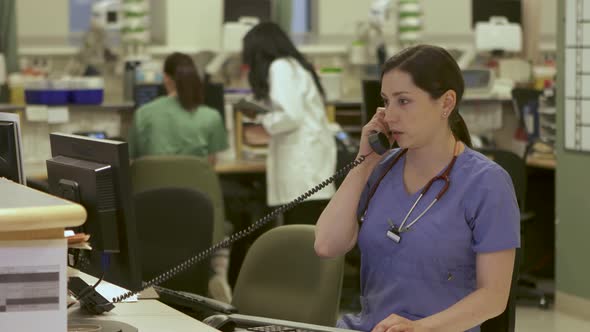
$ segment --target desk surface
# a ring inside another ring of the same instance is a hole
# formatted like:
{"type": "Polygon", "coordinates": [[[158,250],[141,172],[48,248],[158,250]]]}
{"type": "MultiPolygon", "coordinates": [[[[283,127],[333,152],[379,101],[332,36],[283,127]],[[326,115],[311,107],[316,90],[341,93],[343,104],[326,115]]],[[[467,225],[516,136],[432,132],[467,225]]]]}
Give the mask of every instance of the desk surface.
{"type": "Polygon", "coordinates": [[[0,232],[13,232],[32,231],[52,229],[60,229],[82,225],[86,219],[86,211],[82,206],[60,198],[37,191],[22,185],[3,178],[0,178],[0,216],[0,232]]]}
{"type": "MultiPolygon", "coordinates": [[[[264,173],[266,170],[266,162],[263,160],[234,160],[220,159],[215,166],[215,171],[219,174],[257,173],[264,173]]],[[[34,162],[26,162],[24,166],[24,171],[27,178],[43,179],[47,179],[47,170],[45,161],[36,161],[34,162]]]]}
{"type": "Polygon", "coordinates": [[[113,310],[100,316],[88,316],[83,314],[79,309],[75,309],[70,312],[68,316],[68,320],[76,320],[86,318],[100,320],[113,320],[129,324],[133,326],[142,332],[158,331],[195,332],[216,332],[217,330],[156,300],[139,300],[138,302],[117,304],[113,310]]]}
{"type": "Polygon", "coordinates": [[[21,105],[8,104],[0,103],[0,112],[12,112],[22,110],[26,107],[21,105]]]}
{"type": "MultiPolygon", "coordinates": [[[[129,324],[135,327],[141,332],[160,331],[175,331],[180,332],[184,331],[197,332],[215,332],[216,330],[209,326],[164,304],[156,300],[148,299],[135,302],[116,304],[115,308],[109,312],[99,316],[90,316],[86,315],[77,308],[71,310],[68,314],[68,320],[78,320],[86,318],[100,320],[114,320],[129,324]]],[[[73,271],[73,275],[78,275],[88,283],[93,283],[98,279],[78,271],[73,271]]],[[[105,281],[101,283],[109,283],[105,281]]]]}
{"type": "MultiPolygon", "coordinates": [[[[133,102],[119,101],[121,102],[110,102],[94,105],[71,104],[63,105],[47,105],[48,108],[55,107],[66,107],[71,110],[77,111],[94,110],[98,109],[102,110],[113,111],[132,111],[136,108],[133,102]]],[[[18,105],[12,104],[0,103],[0,112],[11,112],[23,110],[25,109],[27,105],[18,105]]],[[[39,105],[32,105],[35,106],[41,106],[39,105]]]]}
{"type": "Polygon", "coordinates": [[[537,158],[529,156],[526,161],[527,166],[542,168],[547,169],[555,169],[557,165],[556,159],[551,159],[537,158]]]}
{"type": "Polygon", "coordinates": [[[242,173],[264,173],[266,170],[266,160],[229,160],[219,159],[215,166],[215,171],[219,174],[242,173]]]}

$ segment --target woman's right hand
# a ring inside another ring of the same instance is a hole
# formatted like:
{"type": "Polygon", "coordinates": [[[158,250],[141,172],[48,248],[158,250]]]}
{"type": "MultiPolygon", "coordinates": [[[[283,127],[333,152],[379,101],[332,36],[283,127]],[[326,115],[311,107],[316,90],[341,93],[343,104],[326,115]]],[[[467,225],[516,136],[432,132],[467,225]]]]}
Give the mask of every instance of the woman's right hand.
{"type": "MultiPolygon", "coordinates": [[[[369,122],[364,126],[362,130],[358,156],[366,156],[370,154],[373,150],[369,143],[369,136],[378,132],[385,134],[388,138],[391,146],[394,141],[393,135],[388,125],[385,120],[385,108],[378,107],[375,114],[369,122]]],[[[374,156],[380,156],[376,153],[371,155],[374,156]]]]}

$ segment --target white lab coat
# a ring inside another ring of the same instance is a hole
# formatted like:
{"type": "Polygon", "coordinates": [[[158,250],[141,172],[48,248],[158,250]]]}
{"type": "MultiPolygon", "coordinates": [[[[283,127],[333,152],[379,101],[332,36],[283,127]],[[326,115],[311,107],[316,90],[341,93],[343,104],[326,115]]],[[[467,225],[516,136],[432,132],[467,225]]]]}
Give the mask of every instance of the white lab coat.
{"type": "MultiPolygon", "coordinates": [[[[274,206],[288,203],[334,174],[336,166],[336,158],[337,150],[334,135],[328,127],[328,123],[322,98],[314,82],[312,75],[306,70],[293,58],[281,58],[272,62],[269,71],[269,94],[272,111],[262,116],[262,125],[271,136],[267,160],[267,202],[269,206],[274,206]]],[[[310,200],[325,199],[331,198],[335,191],[335,186],[331,184],[308,199],[310,200]]]]}

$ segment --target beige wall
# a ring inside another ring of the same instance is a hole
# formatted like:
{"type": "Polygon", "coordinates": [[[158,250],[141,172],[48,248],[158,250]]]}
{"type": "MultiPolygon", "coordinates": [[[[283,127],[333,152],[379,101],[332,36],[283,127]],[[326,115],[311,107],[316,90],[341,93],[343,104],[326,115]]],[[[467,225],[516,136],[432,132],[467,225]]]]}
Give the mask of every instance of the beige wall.
{"type": "MultiPolygon", "coordinates": [[[[165,13],[166,25],[166,45],[173,47],[187,48],[196,46],[200,49],[218,49],[221,42],[221,27],[223,20],[223,0],[165,0],[167,3],[165,13]]],[[[160,13],[152,12],[152,16],[160,13]]]]}
{"type": "MultiPolygon", "coordinates": [[[[157,41],[167,40],[169,44],[184,47],[197,45],[201,48],[211,48],[219,45],[223,8],[223,0],[151,0],[154,17],[152,31],[157,41]]],[[[17,22],[19,37],[67,37],[69,23],[68,6],[70,0],[17,0],[17,22]]],[[[468,36],[471,32],[471,0],[421,0],[424,11],[424,33],[428,36],[452,35],[459,36],[468,36]],[[452,17],[447,13],[454,13],[452,17]]],[[[320,34],[335,35],[354,34],[357,21],[366,20],[372,0],[316,0],[317,4],[318,25],[317,30],[320,34]]],[[[556,33],[556,12],[558,0],[537,0],[542,2],[541,15],[541,37],[553,37],[556,33]]]]}
{"type": "MultiPolygon", "coordinates": [[[[165,41],[167,46],[185,49],[196,48],[215,49],[220,45],[221,31],[221,26],[223,18],[223,0],[152,0],[150,3],[152,7],[152,32],[159,43],[165,41]]],[[[69,0],[17,0],[17,25],[19,41],[25,39],[36,41],[46,37],[65,39],[69,34],[69,0]]]]}
{"type": "MultiPolygon", "coordinates": [[[[439,36],[443,35],[460,36],[467,36],[471,34],[471,0],[421,0],[424,13],[424,34],[428,36],[439,36]]],[[[316,0],[318,4],[318,31],[322,34],[353,34],[356,26],[355,22],[366,20],[372,0],[316,0]]],[[[556,36],[556,12],[558,0],[536,0],[542,2],[541,15],[541,36],[556,36]]],[[[392,3],[397,4],[396,0],[392,3]]]]}
{"type": "Polygon", "coordinates": [[[68,35],[69,31],[69,0],[16,0],[17,25],[18,35],[19,39],[33,37],[64,37],[68,35]]]}

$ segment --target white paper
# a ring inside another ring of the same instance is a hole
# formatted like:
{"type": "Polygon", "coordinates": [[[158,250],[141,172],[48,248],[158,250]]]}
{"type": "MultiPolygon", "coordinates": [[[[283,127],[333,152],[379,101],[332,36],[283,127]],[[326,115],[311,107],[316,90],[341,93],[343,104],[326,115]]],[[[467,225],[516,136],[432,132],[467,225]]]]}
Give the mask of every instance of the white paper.
{"type": "Polygon", "coordinates": [[[25,108],[25,111],[26,119],[31,122],[47,122],[48,120],[48,107],[44,105],[30,105],[25,108]]]}
{"type": "Polygon", "coordinates": [[[57,124],[68,123],[69,121],[69,109],[66,107],[50,107],[48,110],[48,120],[47,120],[49,124],[57,124]]]}
{"type": "Polygon", "coordinates": [[[28,276],[9,284],[0,282],[0,305],[5,305],[5,311],[0,312],[0,331],[66,331],[67,325],[66,298],[67,291],[66,272],[66,239],[57,239],[55,240],[27,241],[0,241],[0,274],[4,280],[15,274],[28,276]],[[59,275],[58,281],[52,280],[37,281],[30,275],[37,275],[47,273],[52,274],[57,271],[59,275]],[[36,299],[41,303],[33,303],[15,304],[14,299],[20,300],[25,299],[29,300],[36,299]],[[57,304],[51,299],[57,297],[57,304]]]}
{"type": "MultiPolygon", "coordinates": [[[[117,297],[127,293],[128,290],[119,286],[113,284],[104,280],[96,287],[96,291],[111,302],[114,297],[117,297]]],[[[85,282],[90,285],[94,285],[98,280],[98,278],[88,274],[72,269],[71,268],[69,276],[77,276],[81,278],[85,282]]],[[[133,296],[122,302],[135,302],[139,299],[137,295],[133,295],[133,296]]]]}
{"type": "MultiPolygon", "coordinates": [[[[96,291],[111,302],[113,298],[118,297],[128,292],[128,290],[110,283],[105,282],[103,281],[97,286],[96,291]]],[[[138,298],[137,293],[122,302],[137,302],[138,298]]]]}

